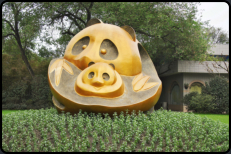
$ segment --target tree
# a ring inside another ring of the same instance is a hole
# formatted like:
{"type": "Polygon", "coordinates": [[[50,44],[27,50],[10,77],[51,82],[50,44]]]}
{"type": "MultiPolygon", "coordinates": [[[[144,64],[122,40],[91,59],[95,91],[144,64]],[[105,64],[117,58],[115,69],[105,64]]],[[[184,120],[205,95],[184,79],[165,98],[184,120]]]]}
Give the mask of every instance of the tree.
{"type": "MultiPolygon", "coordinates": [[[[40,23],[39,22],[39,9],[38,9],[36,4],[35,3],[13,2],[7,2],[3,4],[2,11],[2,40],[5,40],[5,42],[10,41],[17,44],[19,50],[21,54],[23,60],[32,78],[34,76],[34,72],[29,63],[28,60],[27,56],[34,50],[35,46],[36,45],[32,42],[38,35],[40,31],[41,27],[40,23]]],[[[19,51],[14,51],[17,52],[19,51]]]]}
{"type": "MultiPolygon", "coordinates": [[[[203,23],[198,21],[196,17],[197,10],[196,3],[168,3],[170,2],[162,3],[156,2],[148,3],[144,3],[141,2],[137,3],[95,3],[94,9],[96,9],[96,16],[105,21],[109,23],[115,24],[119,26],[128,25],[134,28],[137,34],[137,38],[143,45],[148,52],[154,63],[156,67],[160,69],[166,62],[169,66],[174,62],[178,60],[197,60],[202,61],[206,52],[209,47],[206,41],[207,36],[203,33],[204,29],[202,28],[203,23]]],[[[170,70],[170,66],[169,68],[166,72],[170,70]]]]}
{"type": "Polygon", "coordinates": [[[211,79],[208,83],[206,81],[205,85],[207,86],[202,86],[202,94],[205,95],[212,95],[214,98],[212,102],[214,104],[215,108],[213,111],[213,113],[220,114],[224,112],[229,113],[229,86],[228,81],[227,79],[223,77],[215,76],[215,77],[211,79]]]}
{"type": "Polygon", "coordinates": [[[68,3],[42,3],[44,16],[50,25],[54,25],[54,23],[59,23],[57,27],[63,35],[55,41],[64,47],[65,47],[72,37],[77,33],[84,28],[88,20],[94,17],[101,19],[105,23],[113,24],[119,26],[129,25],[136,31],[137,39],[142,43],[152,59],[156,67],[160,67],[168,62],[169,65],[178,60],[204,60],[204,55],[209,47],[207,40],[207,36],[202,26],[204,24],[196,19],[197,7],[197,3],[184,3],[162,2],[163,3],[155,2],[145,3],[141,2],[117,3],[90,3],[74,2],[68,3]]]}
{"type": "Polygon", "coordinates": [[[46,35],[42,37],[41,36],[41,40],[51,45],[57,46],[55,51],[51,51],[45,47],[39,51],[44,54],[46,53],[44,52],[51,52],[47,55],[52,55],[53,57],[57,57],[60,55],[64,55],[64,52],[66,47],[68,43],[71,39],[74,36],[80,31],[85,28],[86,23],[92,18],[92,12],[91,12],[94,2],[64,2],[66,3],[60,2],[55,2],[57,3],[49,2],[43,2],[39,3],[41,10],[41,14],[44,18],[43,23],[45,28],[49,29],[51,27],[56,27],[53,29],[56,29],[56,33],[59,32],[60,36],[56,39],[53,38],[53,35],[48,33],[48,30],[46,30],[46,35]]]}
{"type": "Polygon", "coordinates": [[[207,28],[206,29],[208,37],[207,39],[208,43],[215,44],[229,44],[229,40],[228,33],[223,30],[221,29],[223,28],[216,28],[212,26],[211,26],[207,28]]]}

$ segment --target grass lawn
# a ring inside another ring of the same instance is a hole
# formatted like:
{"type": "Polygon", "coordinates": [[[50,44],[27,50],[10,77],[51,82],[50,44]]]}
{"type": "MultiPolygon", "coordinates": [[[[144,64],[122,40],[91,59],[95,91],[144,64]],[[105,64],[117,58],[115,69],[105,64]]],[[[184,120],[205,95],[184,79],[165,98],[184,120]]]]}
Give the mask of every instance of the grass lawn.
{"type": "Polygon", "coordinates": [[[202,117],[206,117],[205,116],[216,121],[219,120],[219,121],[224,123],[229,124],[229,115],[219,114],[203,114],[195,113],[193,114],[198,115],[202,117]]]}
{"type": "MultiPolygon", "coordinates": [[[[129,115],[125,113],[118,115],[115,114],[113,118],[107,116],[104,118],[99,114],[95,114],[79,113],[74,116],[67,113],[65,114],[58,114],[56,109],[50,108],[51,109],[29,110],[20,111],[14,110],[6,110],[2,111],[2,149],[6,152],[179,152],[226,152],[229,148],[229,125],[225,123],[221,122],[220,118],[216,121],[200,114],[166,111],[168,110],[159,110],[146,114],[142,113],[129,115]]],[[[213,118],[217,116],[214,114],[213,118]]]]}
{"type": "Polygon", "coordinates": [[[5,114],[3,115],[10,113],[16,112],[19,111],[17,112],[26,111],[24,110],[2,110],[2,114],[5,114]]]}

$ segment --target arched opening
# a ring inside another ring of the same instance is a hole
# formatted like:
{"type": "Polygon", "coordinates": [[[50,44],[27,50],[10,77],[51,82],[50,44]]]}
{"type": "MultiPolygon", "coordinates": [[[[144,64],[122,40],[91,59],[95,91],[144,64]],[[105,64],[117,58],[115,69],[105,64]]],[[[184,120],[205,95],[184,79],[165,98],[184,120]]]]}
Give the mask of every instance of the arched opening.
{"type": "Polygon", "coordinates": [[[193,92],[198,92],[200,95],[202,91],[202,88],[203,84],[199,82],[195,82],[191,84],[190,89],[190,93],[193,92]]]}
{"type": "Polygon", "coordinates": [[[176,83],[174,83],[171,90],[170,95],[170,103],[168,104],[179,105],[181,104],[180,99],[180,88],[178,84],[176,83]]]}

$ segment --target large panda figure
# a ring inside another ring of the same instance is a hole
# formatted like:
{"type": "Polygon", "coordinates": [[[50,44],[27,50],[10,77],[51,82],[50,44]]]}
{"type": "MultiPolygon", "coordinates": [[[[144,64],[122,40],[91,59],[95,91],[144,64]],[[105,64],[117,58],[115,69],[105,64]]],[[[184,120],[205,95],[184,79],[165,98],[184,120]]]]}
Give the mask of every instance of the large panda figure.
{"type": "Polygon", "coordinates": [[[149,56],[143,47],[136,38],[135,30],[129,26],[120,27],[113,25],[104,23],[98,19],[91,19],[87,24],[85,28],[73,37],[68,44],[63,58],[53,59],[50,63],[48,70],[48,78],[51,91],[53,95],[53,102],[59,113],[62,111],[69,112],[72,114],[78,113],[80,108],[83,112],[104,113],[111,115],[115,112],[119,113],[128,110],[130,114],[132,110],[152,111],[160,96],[162,88],[162,83],[149,56]]]}

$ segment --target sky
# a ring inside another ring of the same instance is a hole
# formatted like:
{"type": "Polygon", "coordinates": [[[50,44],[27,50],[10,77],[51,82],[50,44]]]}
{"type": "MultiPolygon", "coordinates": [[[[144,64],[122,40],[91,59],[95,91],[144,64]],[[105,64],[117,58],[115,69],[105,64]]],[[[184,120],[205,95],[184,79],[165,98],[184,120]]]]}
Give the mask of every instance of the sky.
{"type": "MultiPolygon", "coordinates": [[[[198,6],[198,10],[197,17],[198,19],[201,18],[201,21],[205,21],[210,20],[209,23],[210,26],[213,26],[217,28],[219,27],[223,30],[229,34],[229,5],[225,2],[200,2],[200,4],[198,6]],[[199,16],[203,15],[202,16],[202,17],[199,16]]],[[[49,46],[54,50],[55,50],[55,47],[53,46],[49,46]]],[[[36,51],[35,51],[36,53],[38,52],[36,51]]],[[[55,34],[54,32],[53,35],[55,34]]]]}
{"type": "Polygon", "coordinates": [[[202,18],[201,16],[202,21],[205,21],[210,20],[209,25],[213,26],[217,28],[217,27],[221,27],[225,32],[229,33],[229,5],[225,2],[201,2],[198,6],[199,13],[197,14],[198,19],[200,15],[198,14],[201,13],[202,13],[202,18]]]}

